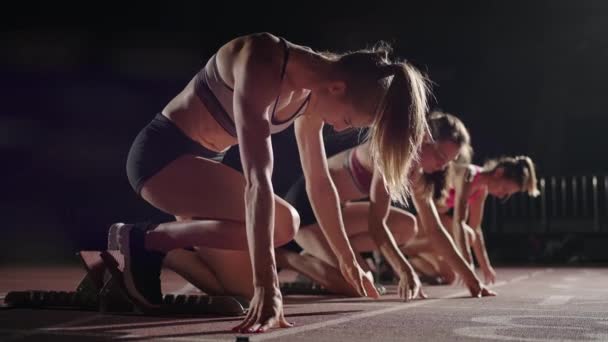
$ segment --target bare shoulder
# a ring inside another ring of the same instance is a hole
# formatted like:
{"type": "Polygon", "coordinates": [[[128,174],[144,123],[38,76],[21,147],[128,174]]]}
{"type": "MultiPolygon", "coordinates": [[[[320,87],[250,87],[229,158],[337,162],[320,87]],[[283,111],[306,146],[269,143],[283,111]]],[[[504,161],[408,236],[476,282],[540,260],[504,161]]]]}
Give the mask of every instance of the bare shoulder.
{"type": "Polygon", "coordinates": [[[357,154],[357,156],[364,165],[368,166],[370,170],[376,169],[374,161],[372,159],[370,147],[370,141],[368,140],[354,147],[353,148],[357,154]]]}
{"type": "Polygon", "coordinates": [[[453,162],[450,166],[450,174],[452,181],[457,184],[460,183],[467,183],[471,177],[471,173],[472,169],[469,164],[461,164],[453,162]]]}
{"type": "Polygon", "coordinates": [[[318,132],[322,129],[323,125],[323,121],[320,117],[309,115],[302,115],[295,120],[294,124],[294,128],[297,133],[314,132],[318,132]]]}
{"type": "Polygon", "coordinates": [[[263,61],[270,62],[274,61],[276,56],[283,55],[283,49],[281,41],[277,36],[267,32],[262,32],[260,33],[254,33],[238,37],[230,41],[220,48],[218,52],[218,57],[223,60],[226,59],[238,60],[244,58],[253,58],[259,61],[263,61]]]}
{"type": "MultiPolygon", "coordinates": [[[[258,70],[262,73],[268,73],[269,70],[278,70],[283,62],[284,48],[279,37],[267,32],[244,35],[233,39],[225,44],[217,51],[216,60],[220,74],[227,82],[234,85],[236,76],[246,68],[254,71],[258,70]]],[[[279,74],[277,71],[277,78],[279,74]]]]}
{"type": "Polygon", "coordinates": [[[423,199],[427,198],[430,193],[427,189],[425,182],[423,178],[423,171],[419,168],[413,168],[410,173],[408,177],[412,188],[413,195],[418,199],[423,199]]]}

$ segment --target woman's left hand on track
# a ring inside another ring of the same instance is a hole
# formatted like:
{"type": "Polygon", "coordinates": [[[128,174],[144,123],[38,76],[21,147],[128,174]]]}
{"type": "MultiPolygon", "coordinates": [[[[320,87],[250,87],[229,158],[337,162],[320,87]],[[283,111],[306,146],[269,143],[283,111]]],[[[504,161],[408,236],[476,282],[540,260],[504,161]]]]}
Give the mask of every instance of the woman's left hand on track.
{"type": "Polygon", "coordinates": [[[415,272],[409,272],[403,274],[400,279],[398,287],[398,291],[399,297],[403,299],[405,302],[418,298],[424,299],[428,297],[425,294],[422,289],[421,283],[418,276],[415,272]]]}

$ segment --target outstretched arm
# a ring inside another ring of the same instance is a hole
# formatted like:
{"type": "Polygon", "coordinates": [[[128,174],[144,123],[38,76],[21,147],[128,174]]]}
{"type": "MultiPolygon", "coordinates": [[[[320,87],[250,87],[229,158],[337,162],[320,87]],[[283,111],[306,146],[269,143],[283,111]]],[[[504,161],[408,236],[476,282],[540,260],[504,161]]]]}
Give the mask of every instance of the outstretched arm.
{"type": "Polygon", "coordinates": [[[413,268],[399,249],[395,240],[387,224],[390,208],[390,196],[382,177],[378,170],[374,170],[370,192],[370,206],[368,218],[369,232],[380,251],[400,278],[399,291],[400,297],[407,301],[420,296],[424,298],[427,296],[422,292],[420,281],[413,268]]]}
{"type": "Polygon", "coordinates": [[[234,329],[246,332],[255,331],[264,331],[274,326],[285,327],[289,325],[283,316],[282,297],[280,292],[275,260],[273,239],[275,210],[274,203],[274,193],[271,180],[273,168],[273,155],[270,134],[270,119],[268,109],[273,100],[280,82],[277,71],[276,54],[278,43],[275,38],[267,34],[252,36],[244,42],[243,47],[234,59],[233,74],[238,75],[234,82],[234,115],[244,176],[246,182],[244,198],[245,204],[245,219],[248,245],[253,269],[254,295],[252,299],[250,312],[242,323],[234,329]],[[269,85],[276,84],[276,87],[260,86],[260,80],[269,85]]]}
{"type": "Polygon", "coordinates": [[[483,273],[486,283],[493,283],[496,279],[496,273],[491,265],[485,244],[484,236],[482,231],[481,224],[483,217],[484,205],[487,198],[487,189],[482,194],[474,199],[470,205],[469,225],[471,226],[475,233],[475,238],[473,242],[473,251],[483,273]]]}
{"type": "Polygon", "coordinates": [[[323,122],[320,118],[309,115],[297,119],[295,125],[295,131],[304,175],[306,183],[306,190],[316,217],[323,232],[329,244],[334,251],[338,260],[341,271],[347,280],[356,290],[360,295],[365,296],[379,297],[371,278],[366,275],[357,262],[354,252],[349,241],[344,227],[338,194],[329,172],[322,134],[323,122]]]}
{"type": "Polygon", "coordinates": [[[466,220],[468,201],[471,191],[471,183],[466,180],[470,178],[469,169],[466,168],[455,175],[455,190],[454,211],[452,227],[452,233],[459,251],[461,252],[467,263],[473,267],[473,260],[471,252],[471,248],[469,244],[469,240],[466,236],[466,232],[463,230],[466,224],[466,220]]]}
{"type": "Polygon", "coordinates": [[[473,297],[477,297],[489,295],[496,295],[491,291],[485,289],[471,268],[459,252],[453,240],[443,226],[431,195],[422,190],[414,191],[413,199],[423,228],[427,230],[427,235],[431,243],[440,255],[444,256],[449,264],[456,272],[462,276],[473,297]]]}

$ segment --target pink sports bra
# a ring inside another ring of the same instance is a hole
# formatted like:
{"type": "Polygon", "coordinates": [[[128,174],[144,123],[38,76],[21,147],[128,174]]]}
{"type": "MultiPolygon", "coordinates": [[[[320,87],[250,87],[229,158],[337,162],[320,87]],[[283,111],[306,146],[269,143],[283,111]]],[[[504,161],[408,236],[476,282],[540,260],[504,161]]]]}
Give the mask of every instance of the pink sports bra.
{"type": "Polygon", "coordinates": [[[354,183],[358,190],[363,194],[369,194],[373,175],[369,170],[367,170],[357,157],[356,152],[356,147],[349,150],[345,159],[345,167],[349,172],[354,183]]]}
{"type": "MultiPolygon", "coordinates": [[[[453,208],[455,204],[456,191],[454,188],[450,188],[447,197],[445,201],[446,207],[453,208]]],[[[480,174],[482,169],[480,166],[475,165],[471,165],[474,173],[471,183],[474,187],[479,179],[480,174]]],[[[467,201],[470,204],[474,200],[478,198],[483,192],[483,188],[479,188],[472,192],[467,201]]]]}

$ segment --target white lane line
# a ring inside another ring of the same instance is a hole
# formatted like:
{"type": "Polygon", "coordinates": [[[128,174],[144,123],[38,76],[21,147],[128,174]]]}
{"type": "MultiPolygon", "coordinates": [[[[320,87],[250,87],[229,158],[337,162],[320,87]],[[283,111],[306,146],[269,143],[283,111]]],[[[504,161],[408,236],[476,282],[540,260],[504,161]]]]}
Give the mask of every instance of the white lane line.
{"type": "Polygon", "coordinates": [[[561,305],[566,304],[569,300],[573,298],[573,296],[572,296],[553,295],[555,296],[550,296],[541,301],[538,305],[544,306],[561,305]]]}
{"type": "MultiPolygon", "coordinates": [[[[419,300],[401,305],[382,309],[369,311],[344,317],[326,321],[307,325],[299,327],[295,327],[287,329],[282,329],[267,333],[263,335],[248,336],[250,341],[262,341],[297,334],[308,331],[327,327],[345,323],[356,320],[408,309],[413,307],[425,305],[446,299],[463,296],[469,294],[469,290],[464,290],[436,299],[431,299],[419,300]]],[[[536,276],[536,275],[550,271],[552,269],[546,269],[548,270],[537,271],[524,276],[517,277],[509,281],[499,282],[491,288],[501,287],[507,284],[512,284],[536,276]]]]}
{"type": "MultiPolygon", "coordinates": [[[[495,311],[510,311],[549,312],[564,312],[563,308],[559,308],[551,307],[544,308],[514,307],[492,307],[488,310],[495,311]]],[[[472,309],[479,309],[479,307],[468,306],[446,305],[442,305],[441,308],[443,310],[453,310],[464,311],[472,309]]],[[[584,313],[587,314],[596,314],[605,316],[608,312],[608,310],[602,311],[593,310],[595,311],[585,310],[584,313]]],[[[579,304],[577,303],[571,303],[568,305],[579,304]]],[[[431,309],[436,309],[434,308],[428,308],[431,309]]]]}

